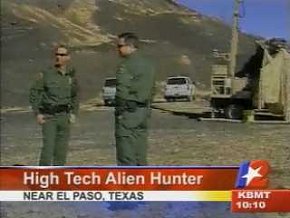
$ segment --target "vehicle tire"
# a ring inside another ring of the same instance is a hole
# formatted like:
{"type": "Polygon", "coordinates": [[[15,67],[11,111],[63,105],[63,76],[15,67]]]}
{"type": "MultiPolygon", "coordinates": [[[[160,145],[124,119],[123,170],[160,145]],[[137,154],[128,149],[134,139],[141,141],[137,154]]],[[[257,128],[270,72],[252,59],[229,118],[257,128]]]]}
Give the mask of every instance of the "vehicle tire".
{"type": "Polygon", "coordinates": [[[192,96],[189,96],[185,99],[189,102],[191,102],[193,100],[192,96]]]}
{"type": "Polygon", "coordinates": [[[230,105],[226,107],[225,112],[225,117],[228,119],[233,119],[237,120],[242,119],[243,115],[243,110],[244,110],[243,106],[235,104],[230,104],[230,105]]]}

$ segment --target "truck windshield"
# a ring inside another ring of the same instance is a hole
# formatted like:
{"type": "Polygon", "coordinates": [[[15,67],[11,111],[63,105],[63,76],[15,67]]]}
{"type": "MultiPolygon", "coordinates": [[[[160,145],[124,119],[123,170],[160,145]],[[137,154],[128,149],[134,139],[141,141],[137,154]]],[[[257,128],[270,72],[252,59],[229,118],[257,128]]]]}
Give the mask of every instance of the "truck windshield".
{"type": "Polygon", "coordinates": [[[186,79],[184,78],[170,78],[172,79],[168,79],[167,84],[171,84],[169,85],[174,84],[186,84],[186,79]]]}
{"type": "Polygon", "coordinates": [[[107,79],[105,82],[105,86],[108,87],[115,87],[116,85],[116,79],[107,79]]]}

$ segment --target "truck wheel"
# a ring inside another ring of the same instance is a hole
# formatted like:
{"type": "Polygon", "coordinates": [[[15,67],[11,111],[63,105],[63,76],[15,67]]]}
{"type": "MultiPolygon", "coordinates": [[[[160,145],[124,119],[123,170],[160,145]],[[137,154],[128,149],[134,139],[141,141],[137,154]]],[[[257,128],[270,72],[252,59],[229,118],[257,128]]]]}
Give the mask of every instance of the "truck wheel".
{"type": "Polygon", "coordinates": [[[189,96],[186,98],[188,102],[191,102],[193,100],[192,96],[189,96]]]}
{"type": "Polygon", "coordinates": [[[109,106],[110,104],[111,103],[107,100],[104,101],[104,106],[109,106]]]}
{"type": "Polygon", "coordinates": [[[234,120],[242,119],[243,115],[243,106],[234,104],[230,104],[232,105],[227,106],[225,110],[225,117],[229,119],[236,119],[234,120]]]}

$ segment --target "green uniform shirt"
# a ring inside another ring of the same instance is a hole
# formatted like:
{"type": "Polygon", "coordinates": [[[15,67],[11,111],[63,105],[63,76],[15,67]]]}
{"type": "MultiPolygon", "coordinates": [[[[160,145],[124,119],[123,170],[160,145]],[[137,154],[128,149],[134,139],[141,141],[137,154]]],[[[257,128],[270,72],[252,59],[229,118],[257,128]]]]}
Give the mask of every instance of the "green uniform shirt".
{"type": "Polygon", "coordinates": [[[116,75],[117,79],[116,92],[116,99],[130,100],[142,103],[146,102],[151,101],[153,93],[154,82],[155,78],[155,71],[153,63],[139,54],[137,50],[136,52],[125,58],[125,59],[120,65],[116,75]]]}
{"type": "Polygon", "coordinates": [[[78,110],[79,105],[78,98],[78,88],[77,81],[75,77],[75,69],[68,69],[64,75],[56,69],[52,68],[47,70],[40,73],[39,78],[35,81],[30,90],[30,94],[29,99],[33,110],[36,114],[40,112],[41,109],[48,105],[51,107],[55,107],[61,105],[66,105],[70,107],[72,113],[76,114],[78,110]]]}

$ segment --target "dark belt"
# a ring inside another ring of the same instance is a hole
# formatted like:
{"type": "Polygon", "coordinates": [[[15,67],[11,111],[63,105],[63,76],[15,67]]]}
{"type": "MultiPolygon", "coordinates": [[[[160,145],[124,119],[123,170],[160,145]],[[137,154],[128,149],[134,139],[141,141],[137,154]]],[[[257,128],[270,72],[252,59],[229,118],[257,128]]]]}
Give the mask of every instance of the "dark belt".
{"type": "Polygon", "coordinates": [[[140,108],[146,107],[150,104],[149,103],[148,101],[144,102],[133,101],[131,100],[127,100],[126,103],[126,105],[130,107],[130,105],[136,105],[138,107],[142,107],[140,108]]]}
{"type": "Polygon", "coordinates": [[[51,114],[51,115],[59,113],[69,113],[70,111],[70,106],[68,105],[58,105],[54,106],[50,105],[45,105],[44,107],[40,109],[40,112],[44,114],[51,114]]]}
{"type": "Polygon", "coordinates": [[[148,102],[136,102],[138,107],[147,107],[148,106],[148,102]]]}

